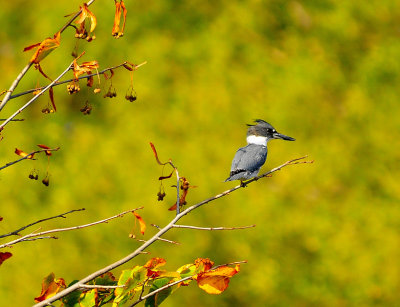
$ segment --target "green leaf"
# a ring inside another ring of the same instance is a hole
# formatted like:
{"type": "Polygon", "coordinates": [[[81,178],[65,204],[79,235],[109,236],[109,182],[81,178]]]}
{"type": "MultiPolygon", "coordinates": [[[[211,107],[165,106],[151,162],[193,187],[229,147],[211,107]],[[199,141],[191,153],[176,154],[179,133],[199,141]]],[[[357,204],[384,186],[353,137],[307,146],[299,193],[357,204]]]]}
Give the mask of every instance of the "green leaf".
{"type": "MultiPolygon", "coordinates": [[[[172,292],[172,287],[170,287],[165,289],[146,299],[145,303],[145,307],[156,307],[160,305],[172,292]]],[[[170,282],[171,278],[162,278],[154,280],[153,284],[149,291],[149,293],[150,293],[166,285],[170,282]]]]}
{"type": "Polygon", "coordinates": [[[142,285],[145,281],[147,277],[147,269],[142,266],[137,266],[130,270],[125,270],[122,272],[118,281],[118,285],[125,285],[125,288],[117,288],[115,291],[115,298],[113,302],[113,307],[123,304],[129,299],[134,296],[137,290],[138,285],[141,290],[142,285]]]}
{"type": "Polygon", "coordinates": [[[97,285],[102,285],[106,286],[117,285],[117,282],[111,272],[110,272],[103,274],[90,283],[90,284],[97,285]]]}
{"type": "Polygon", "coordinates": [[[89,307],[98,306],[96,303],[96,298],[98,295],[98,291],[97,289],[93,289],[93,290],[86,292],[82,294],[79,301],[80,307],[89,307]]]}
{"type": "MultiPolygon", "coordinates": [[[[80,307],[79,303],[79,299],[82,292],[80,291],[74,291],[60,300],[62,301],[64,307],[80,307]]],[[[78,280],[74,280],[67,286],[69,287],[78,282],[78,280]]]]}
{"type": "Polygon", "coordinates": [[[196,266],[193,264],[186,264],[177,269],[177,272],[180,273],[181,277],[182,278],[183,278],[195,275],[196,273],[196,266]]]}

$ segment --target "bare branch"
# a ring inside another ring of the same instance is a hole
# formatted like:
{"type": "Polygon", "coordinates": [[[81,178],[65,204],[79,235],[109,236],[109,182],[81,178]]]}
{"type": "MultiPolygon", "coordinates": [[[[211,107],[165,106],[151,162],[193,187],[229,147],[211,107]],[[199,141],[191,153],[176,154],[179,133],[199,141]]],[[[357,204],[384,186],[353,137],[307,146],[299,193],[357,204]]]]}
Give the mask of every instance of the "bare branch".
{"type": "MultiPolygon", "coordinates": [[[[158,240],[173,244],[178,245],[182,244],[181,243],[174,241],[163,238],[158,238],[158,240]]],[[[140,239],[136,239],[136,241],[144,243],[144,242],[148,242],[146,240],[140,239]]]]}
{"type": "Polygon", "coordinates": [[[46,236],[42,237],[37,237],[29,239],[25,239],[20,242],[30,241],[34,241],[44,239],[58,239],[58,237],[52,236],[46,236]]]}
{"type": "MultiPolygon", "coordinates": [[[[9,89],[8,89],[6,94],[2,101],[0,103],[0,112],[4,107],[9,100],[10,100],[10,97],[15,89],[18,85],[20,81],[25,75],[30,68],[32,66],[33,62],[29,62],[23,69],[21,72],[13,82],[9,89]]],[[[81,11],[81,10],[75,14],[59,31],[61,33],[80,15],[81,11]]],[[[87,6],[89,6],[96,0],[91,0],[87,2],[87,6]]],[[[1,127],[0,132],[2,129],[1,127]]]]}
{"type": "Polygon", "coordinates": [[[42,219],[27,225],[20,228],[7,234],[1,235],[0,234],[0,238],[3,238],[9,236],[15,235],[19,235],[19,231],[20,232],[32,226],[42,222],[57,218],[66,218],[65,215],[75,212],[82,211],[86,210],[84,209],[86,208],[82,208],[80,209],[75,209],[58,215],[47,218],[42,219]]]}
{"type": "MultiPolygon", "coordinates": [[[[13,119],[10,121],[23,121],[26,119],[13,119]]],[[[8,119],[6,119],[0,119],[0,121],[4,121],[8,119]]],[[[11,98],[10,97],[10,99],[11,99],[11,98]]]]}
{"type": "Polygon", "coordinates": [[[124,285],[94,285],[90,285],[80,284],[80,288],[87,289],[111,289],[122,288],[126,286],[124,285]]]}
{"type": "Polygon", "coordinates": [[[173,244],[178,245],[182,244],[181,243],[174,241],[162,238],[158,238],[158,240],[173,244]]]}
{"type": "MultiPolygon", "coordinates": [[[[35,154],[48,151],[57,151],[61,148],[59,147],[51,149],[43,149],[35,151],[32,152],[21,158],[11,162],[7,163],[1,167],[0,166],[0,170],[2,170],[12,165],[24,160],[29,159],[35,154]]],[[[0,238],[2,237],[1,235],[0,238]]]]}
{"type": "MultiPolygon", "coordinates": [[[[127,62],[125,62],[118,65],[111,67],[105,69],[96,73],[91,74],[78,77],[78,80],[85,79],[95,76],[103,74],[108,71],[121,67],[127,64],[127,62]]],[[[38,88],[32,89],[19,93],[16,94],[9,97],[9,100],[40,90],[44,89],[46,87],[40,87],[38,88]]],[[[67,83],[68,83],[77,79],[70,79],[58,82],[51,87],[54,87],[67,83]]],[[[134,69],[136,70],[147,63],[147,61],[144,62],[140,64],[136,65],[135,65],[134,69]]]]}
{"type": "Polygon", "coordinates": [[[173,228],[182,228],[200,230],[205,230],[209,231],[220,230],[235,230],[242,229],[253,228],[257,226],[255,225],[244,226],[234,227],[201,227],[186,225],[175,225],[177,224],[173,225],[173,228]]]}
{"type": "MultiPolygon", "coordinates": [[[[161,236],[173,228],[176,222],[193,210],[210,202],[230,194],[230,193],[244,187],[239,185],[215,196],[207,199],[186,209],[174,217],[166,226],[162,228],[151,238],[144,243],[133,252],[125,257],[85,277],[78,282],[49,298],[33,306],[38,307],[46,306],[55,301],[71,293],[79,288],[79,284],[85,284],[99,276],[124,264],[143,252],[148,247],[161,238],[161,236]]],[[[302,161],[305,157],[295,159],[288,161],[281,165],[247,182],[248,184],[273,173],[287,166],[299,163],[312,163],[309,161],[302,161]]]]}
{"type": "Polygon", "coordinates": [[[41,232],[37,233],[32,233],[21,237],[17,239],[4,244],[0,245],[0,249],[6,247],[13,245],[31,238],[37,237],[45,235],[52,233],[62,232],[80,229],[90,227],[99,224],[103,223],[107,223],[110,220],[120,217],[124,216],[125,214],[133,212],[140,209],[143,209],[143,207],[140,207],[135,209],[126,211],[111,217],[91,223],[83,225],[76,226],[65,228],[54,229],[41,232]]]}
{"type": "Polygon", "coordinates": [[[36,95],[31,99],[24,105],[13,114],[5,121],[0,125],[0,131],[2,131],[7,124],[16,116],[19,114],[27,107],[36,100],[44,93],[50,88],[72,68],[73,62],[71,62],[65,70],[53,81],[42,90],[36,95]]]}

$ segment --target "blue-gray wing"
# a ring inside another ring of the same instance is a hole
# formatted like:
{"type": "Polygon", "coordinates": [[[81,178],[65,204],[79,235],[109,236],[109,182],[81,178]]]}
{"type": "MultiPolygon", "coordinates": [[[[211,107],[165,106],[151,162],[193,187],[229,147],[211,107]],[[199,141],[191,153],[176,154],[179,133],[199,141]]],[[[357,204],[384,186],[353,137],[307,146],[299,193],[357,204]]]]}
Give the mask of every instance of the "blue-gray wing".
{"type": "Polygon", "coordinates": [[[232,163],[230,177],[226,180],[248,179],[257,175],[259,170],[261,166],[265,163],[267,155],[267,146],[250,144],[246,146],[239,149],[236,153],[232,163]]]}

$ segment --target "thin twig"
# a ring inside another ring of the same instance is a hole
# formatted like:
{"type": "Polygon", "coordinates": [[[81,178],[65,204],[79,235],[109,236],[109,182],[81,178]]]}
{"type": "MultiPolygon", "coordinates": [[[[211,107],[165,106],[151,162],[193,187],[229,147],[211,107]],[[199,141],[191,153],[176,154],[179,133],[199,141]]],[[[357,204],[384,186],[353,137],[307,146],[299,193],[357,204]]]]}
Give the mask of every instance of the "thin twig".
{"type": "MultiPolygon", "coordinates": [[[[146,299],[164,290],[182,282],[192,279],[195,275],[191,276],[189,276],[173,282],[168,284],[153,291],[142,297],[141,295],[138,300],[131,305],[129,306],[132,307],[136,305],[146,299]]],[[[246,259],[245,261],[239,261],[225,264],[221,264],[213,267],[209,270],[211,271],[223,266],[234,265],[238,264],[247,263],[246,259]]]]}
{"type": "Polygon", "coordinates": [[[139,295],[139,300],[141,299],[144,292],[145,287],[147,283],[150,278],[150,277],[151,276],[147,277],[147,279],[143,282],[140,294],[139,295]]]}
{"type": "Polygon", "coordinates": [[[110,289],[123,288],[126,286],[124,285],[92,285],[80,284],[80,288],[89,289],[110,289]]]}
{"type": "Polygon", "coordinates": [[[44,239],[58,239],[58,237],[52,236],[45,236],[43,237],[38,237],[27,239],[22,240],[21,242],[30,241],[34,241],[44,239]]]}
{"type": "Polygon", "coordinates": [[[75,212],[82,211],[86,210],[84,209],[86,208],[82,208],[80,209],[75,209],[58,215],[42,219],[35,222],[29,224],[18,229],[7,234],[1,235],[0,234],[0,238],[3,238],[9,236],[15,235],[19,235],[19,231],[20,232],[32,226],[52,219],[61,218],[66,218],[65,215],[75,212]]]}
{"type": "MultiPolygon", "coordinates": [[[[78,77],[78,80],[85,79],[102,74],[103,74],[108,71],[124,66],[128,62],[125,62],[118,65],[111,67],[105,69],[96,73],[91,74],[78,77]]],[[[44,86],[38,88],[32,89],[19,93],[16,94],[9,97],[9,100],[28,94],[32,93],[36,91],[44,89],[45,88],[44,86]]],[[[54,87],[67,83],[68,83],[77,79],[71,78],[73,79],[70,79],[58,82],[51,87],[54,87]]],[[[147,61],[144,62],[140,64],[136,65],[135,66],[135,70],[147,63],[147,61]]]]}
{"type": "Polygon", "coordinates": [[[220,230],[234,230],[252,228],[257,226],[255,225],[244,226],[234,227],[201,227],[186,225],[175,225],[177,224],[173,225],[173,228],[182,228],[200,230],[205,230],[209,231],[220,230]]]}
{"type": "MultiPolygon", "coordinates": [[[[178,245],[180,245],[180,243],[175,241],[170,240],[162,238],[158,238],[158,240],[173,244],[178,245]]],[[[136,239],[136,241],[144,243],[148,241],[141,239],[136,239]]]]}
{"type": "Polygon", "coordinates": [[[177,195],[176,210],[176,215],[178,215],[180,211],[180,190],[179,192],[180,186],[180,177],[178,171],[178,170],[172,163],[172,161],[170,161],[175,171],[177,179],[177,188],[176,186],[177,191],[177,195]]]}
{"type": "MultiPolygon", "coordinates": [[[[174,217],[166,226],[161,229],[152,237],[134,251],[125,257],[97,271],[90,274],[79,281],[78,283],[74,284],[51,297],[33,306],[36,307],[41,307],[46,306],[53,302],[54,302],[78,289],[80,284],[85,284],[99,276],[120,266],[126,263],[140,254],[148,247],[158,240],[163,235],[171,229],[172,229],[176,222],[193,210],[210,202],[230,194],[230,193],[244,187],[241,185],[237,185],[237,186],[219,194],[213,197],[209,198],[186,209],[174,217]]],[[[287,166],[294,164],[294,162],[304,159],[304,157],[296,159],[288,161],[281,165],[255,178],[258,178],[246,183],[248,184],[259,179],[267,176],[287,166]]],[[[308,161],[302,161],[301,163],[311,163],[308,161]]]]}
{"type": "Polygon", "coordinates": [[[105,223],[106,223],[111,220],[122,216],[128,213],[130,213],[140,209],[143,209],[143,207],[140,207],[135,209],[126,211],[111,217],[91,223],[83,225],[81,225],[65,228],[53,229],[37,233],[32,233],[21,237],[17,239],[4,244],[0,245],[0,249],[6,247],[13,245],[22,241],[24,241],[33,237],[37,237],[45,235],[52,233],[62,232],[80,229],[90,227],[98,224],[105,223]]]}
{"type": "MultiPolygon", "coordinates": [[[[23,121],[26,119],[13,119],[10,121],[23,121]]],[[[6,119],[0,119],[0,121],[4,121],[8,119],[6,119]]],[[[11,99],[11,98],[10,97],[10,99],[11,99]]]]}
{"type": "MultiPolygon", "coordinates": [[[[10,166],[19,162],[27,159],[31,159],[33,156],[35,154],[48,151],[57,151],[61,148],[59,147],[51,149],[43,149],[32,152],[21,158],[11,162],[9,162],[4,165],[0,167],[0,170],[2,170],[10,166]]],[[[1,235],[0,237],[1,239],[1,235]]]]}
{"type": "Polygon", "coordinates": [[[174,241],[162,238],[159,238],[158,240],[173,244],[178,245],[182,244],[181,243],[174,241]]]}
{"type": "MultiPolygon", "coordinates": [[[[9,100],[13,92],[18,85],[20,81],[24,76],[33,64],[33,62],[29,62],[22,70],[21,72],[13,82],[9,89],[8,89],[6,94],[2,101],[0,103],[0,112],[4,107],[9,100]]],[[[82,10],[81,10],[75,14],[59,31],[61,33],[79,16],[82,10]]],[[[87,2],[87,6],[89,6],[96,0],[91,0],[87,2]]],[[[1,128],[0,131],[2,130],[1,128]]]]}
{"type": "Polygon", "coordinates": [[[27,107],[36,100],[45,92],[51,87],[70,70],[73,64],[73,62],[71,62],[67,68],[53,81],[42,90],[36,95],[31,99],[24,105],[13,114],[4,122],[0,125],[0,130],[1,132],[4,128],[4,126],[8,124],[13,118],[19,114],[27,107]]]}

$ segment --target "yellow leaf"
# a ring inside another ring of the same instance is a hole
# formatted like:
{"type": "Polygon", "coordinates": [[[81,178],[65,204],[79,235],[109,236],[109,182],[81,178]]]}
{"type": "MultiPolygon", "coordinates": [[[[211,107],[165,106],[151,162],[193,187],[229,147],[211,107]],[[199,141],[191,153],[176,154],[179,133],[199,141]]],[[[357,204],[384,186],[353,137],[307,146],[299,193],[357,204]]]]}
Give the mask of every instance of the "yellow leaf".
{"type": "Polygon", "coordinates": [[[199,287],[206,292],[210,294],[219,294],[226,290],[229,284],[230,278],[239,272],[239,264],[234,268],[232,268],[227,266],[223,266],[216,269],[201,273],[198,274],[195,278],[197,281],[199,287]]]}

